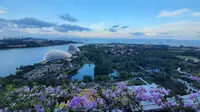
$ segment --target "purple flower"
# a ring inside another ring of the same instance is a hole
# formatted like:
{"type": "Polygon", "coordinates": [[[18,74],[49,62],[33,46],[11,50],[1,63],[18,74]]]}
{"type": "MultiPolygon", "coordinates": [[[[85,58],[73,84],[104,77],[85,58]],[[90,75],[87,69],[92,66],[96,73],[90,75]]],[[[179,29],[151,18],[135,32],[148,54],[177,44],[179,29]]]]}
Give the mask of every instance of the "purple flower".
{"type": "Polygon", "coordinates": [[[8,107],[5,107],[4,110],[4,112],[8,112],[9,111],[8,107]]]}
{"type": "Polygon", "coordinates": [[[7,107],[3,109],[0,109],[0,112],[9,112],[8,109],[8,107],[7,107]]]}
{"type": "Polygon", "coordinates": [[[181,99],[181,96],[179,95],[176,97],[179,99],[181,99]]]}
{"type": "Polygon", "coordinates": [[[160,93],[165,94],[163,95],[168,95],[170,92],[170,90],[167,90],[163,88],[162,89],[158,89],[160,93]]]}
{"type": "Polygon", "coordinates": [[[22,97],[23,94],[21,93],[20,92],[19,97],[22,97]]]}
{"type": "Polygon", "coordinates": [[[105,94],[106,98],[109,98],[109,94],[105,94]]]}
{"type": "Polygon", "coordinates": [[[143,94],[141,97],[142,100],[145,101],[149,101],[153,98],[152,97],[146,94],[143,94]]]}
{"type": "Polygon", "coordinates": [[[161,106],[165,107],[172,108],[173,104],[172,102],[167,102],[161,105],[161,106]]]}
{"type": "Polygon", "coordinates": [[[112,96],[114,99],[116,97],[116,93],[112,93],[111,97],[112,96]]]}
{"type": "Polygon", "coordinates": [[[127,101],[127,99],[125,97],[121,99],[122,104],[125,105],[126,105],[127,101]]]}
{"type": "Polygon", "coordinates": [[[119,90],[118,88],[115,92],[116,94],[120,94],[121,92],[120,88],[119,90]]]}
{"type": "Polygon", "coordinates": [[[121,82],[117,84],[117,87],[121,89],[122,89],[122,90],[127,88],[123,82],[121,82]]]}
{"type": "Polygon", "coordinates": [[[67,107],[71,108],[75,108],[78,107],[79,103],[80,105],[80,98],[78,96],[74,96],[72,100],[67,104],[67,107]]]}
{"type": "Polygon", "coordinates": [[[85,97],[87,96],[80,96],[82,97],[78,96],[74,96],[72,100],[69,102],[68,101],[67,107],[74,109],[79,108],[89,109],[95,107],[96,105],[96,103],[95,102],[91,102],[85,97]]]}
{"type": "Polygon", "coordinates": [[[193,76],[188,77],[193,80],[200,81],[200,77],[194,76],[193,76]]]}
{"type": "Polygon", "coordinates": [[[107,98],[109,98],[109,93],[106,91],[105,90],[102,94],[107,98]]]}
{"type": "Polygon", "coordinates": [[[200,94],[200,90],[196,93],[198,93],[199,96],[200,94]]]}
{"type": "Polygon", "coordinates": [[[141,94],[145,92],[146,94],[146,90],[142,87],[139,87],[135,89],[135,91],[137,94],[141,94]]]}
{"type": "Polygon", "coordinates": [[[154,93],[155,92],[155,88],[151,88],[150,91],[150,93],[154,93]]]}
{"type": "Polygon", "coordinates": [[[185,108],[189,108],[193,106],[193,103],[189,102],[185,102],[184,105],[185,108]]]}
{"type": "Polygon", "coordinates": [[[46,93],[50,94],[54,93],[55,89],[54,91],[54,88],[49,86],[50,87],[45,88],[46,92],[46,93]]]}
{"type": "Polygon", "coordinates": [[[104,104],[105,101],[101,98],[97,98],[97,103],[102,104],[100,105],[104,104]]]}
{"type": "Polygon", "coordinates": [[[197,97],[198,96],[197,93],[193,93],[188,96],[189,99],[193,99],[197,97]]]}
{"type": "Polygon", "coordinates": [[[127,94],[125,92],[121,92],[121,96],[125,96],[127,94]]]}
{"type": "Polygon", "coordinates": [[[129,96],[130,95],[133,95],[133,91],[129,90],[131,91],[128,91],[129,96]]]}
{"type": "Polygon", "coordinates": [[[90,105],[89,109],[90,108],[95,108],[97,106],[97,102],[91,102],[90,105]]]}
{"type": "Polygon", "coordinates": [[[108,94],[109,93],[112,93],[112,90],[111,89],[107,89],[108,94]]]}
{"type": "Polygon", "coordinates": [[[72,89],[76,89],[76,86],[72,86],[72,89]]]}
{"type": "Polygon", "coordinates": [[[25,92],[29,92],[30,91],[30,87],[26,86],[24,86],[24,90],[25,92]]]}
{"type": "Polygon", "coordinates": [[[160,105],[162,102],[162,100],[160,99],[155,99],[154,102],[158,105],[160,105]]]}
{"type": "Polygon", "coordinates": [[[79,93],[81,92],[81,89],[80,88],[76,88],[76,92],[79,93]]]}
{"type": "Polygon", "coordinates": [[[44,108],[40,105],[38,104],[37,103],[34,107],[37,112],[44,112],[44,108]]]}
{"type": "Polygon", "coordinates": [[[38,98],[38,102],[39,100],[40,102],[44,100],[46,98],[44,97],[46,96],[42,95],[38,98]]]}
{"type": "Polygon", "coordinates": [[[55,90],[56,94],[59,94],[61,89],[60,90],[60,86],[57,86],[55,90]]]}
{"type": "Polygon", "coordinates": [[[94,89],[92,92],[92,94],[97,94],[97,90],[94,89]]]}
{"type": "Polygon", "coordinates": [[[37,104],[33,107],[37,110],[39,110],[41,107],[41,105],[37,104]]]}

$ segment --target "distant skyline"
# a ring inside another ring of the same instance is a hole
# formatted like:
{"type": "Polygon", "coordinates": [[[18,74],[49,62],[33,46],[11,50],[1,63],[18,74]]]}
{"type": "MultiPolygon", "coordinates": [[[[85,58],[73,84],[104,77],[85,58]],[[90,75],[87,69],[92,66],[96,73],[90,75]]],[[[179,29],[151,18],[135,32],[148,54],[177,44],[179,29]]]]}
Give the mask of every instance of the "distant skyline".
{"type": "Polygon", "coordinates": [[[67,37],[65,38],[71,37],[104,38],[131,38],[166,39],[183,39],[200,40],[200,6],[199,8],[200,0],[0,0],[0,37],[19,36],[46,37],[67,37]]]}

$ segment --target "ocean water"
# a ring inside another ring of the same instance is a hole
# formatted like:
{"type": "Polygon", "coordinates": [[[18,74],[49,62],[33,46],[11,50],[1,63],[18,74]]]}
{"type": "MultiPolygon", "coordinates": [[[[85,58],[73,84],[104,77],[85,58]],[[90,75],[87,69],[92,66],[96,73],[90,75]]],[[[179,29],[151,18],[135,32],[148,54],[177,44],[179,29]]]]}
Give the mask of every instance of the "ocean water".
{"type": "Polygon", "coordinates": [[[125,39],[121,38],[117,39],[111,38],[94,38],[96,39],[92,38],[58,38],[56,39],[66,40],[70,40],[79,42],[83,42],[88,44],[95,43],[117,43],[134,44],[149,44],[162,45],[179,46],[181,45],[186,46],[191,46],[200,47],[200,40],[181,40],[165,39],[127,39],[127,38],[125,39]]]}

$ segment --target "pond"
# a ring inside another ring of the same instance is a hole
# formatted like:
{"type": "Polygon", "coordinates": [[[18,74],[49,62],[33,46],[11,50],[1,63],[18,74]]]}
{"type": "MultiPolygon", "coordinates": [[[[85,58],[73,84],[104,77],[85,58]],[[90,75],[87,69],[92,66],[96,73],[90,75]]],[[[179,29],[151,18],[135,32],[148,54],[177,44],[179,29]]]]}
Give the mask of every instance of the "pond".
{"type": "MultiPolygon", "coordinates": [[[[72,75],[72,80],[83,80],[83,77],[86,75],[91,76],[91,77],[94,81],[94,71],[95,65],[93,64],[84,64],[83,67],[78,70],[77,75],[76,73],[73,77],[72,75]]],[[[118,70],[114,70],[113,72],[108,75],[111,76],[117,77],[119,74],[117,71],[118,70]]]]}
{"type": "Polygon", "coordinates": [[[93,64],[84,64],[83,67],[78,70],[77,74],[75,74],[72,78],[72,80],[83,80],[83,77],[86,75],[93,77],[91,78],[94,79],[94,71],[95,65],[93,64]]]}

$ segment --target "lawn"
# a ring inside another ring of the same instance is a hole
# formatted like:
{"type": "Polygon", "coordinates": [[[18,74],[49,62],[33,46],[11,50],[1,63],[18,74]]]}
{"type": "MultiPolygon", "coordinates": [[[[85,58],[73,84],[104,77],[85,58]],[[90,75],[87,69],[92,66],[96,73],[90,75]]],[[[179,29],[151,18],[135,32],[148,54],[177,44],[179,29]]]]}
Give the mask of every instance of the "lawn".
{"type": "Polygon", "coordinates": [[[138,79],[134,80],[136,79],[131,80],[127,81],[127,86],[142,85],[146,85],[144,82],[138,79]]]}
{"type": "Polygon", "coordinates": [[[189,60],[187,59],[198,61],[200,61],[200,59],[196,57],[190,56],[176,56],[179,58],[189,60]]]}
{"type": "Polygon", "coordinates": [[[170,89],[172,93],[173,92],[174,94],[185,95],[186,93],[183,88],[173,84],[174,83],[170,80],[162,81],[156,81],[155,79],[155,83],[160,86],[165,88],[166,89],[170,89]]]}
{"type": "Polygon", "coordinates": [[[152,78],[143,78],[144,80],[150,84],[155,83],[155,80],[152,78]]]}

